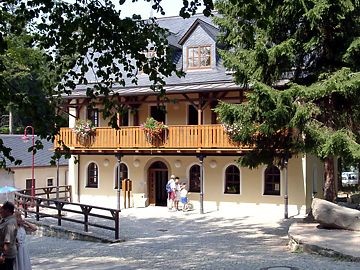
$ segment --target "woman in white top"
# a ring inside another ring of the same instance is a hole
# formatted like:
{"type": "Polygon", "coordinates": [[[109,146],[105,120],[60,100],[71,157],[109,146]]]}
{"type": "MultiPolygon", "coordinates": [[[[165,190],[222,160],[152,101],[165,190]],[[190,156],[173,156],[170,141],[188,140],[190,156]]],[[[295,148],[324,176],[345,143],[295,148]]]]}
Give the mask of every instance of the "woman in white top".
{"type": "Polygon", "coordinates": [[[33,232],[37,230],[37,227],[33,224],[27,221],[22,218],[21,212],[17,211],[16,210],[15,214],[17,221],[18,226],[17,235],[17,248],[18,250],[16,260],[15,259],[16,270],[31,270],[31,264],[29,255],[26,244],[26,232],[33,232]]]}

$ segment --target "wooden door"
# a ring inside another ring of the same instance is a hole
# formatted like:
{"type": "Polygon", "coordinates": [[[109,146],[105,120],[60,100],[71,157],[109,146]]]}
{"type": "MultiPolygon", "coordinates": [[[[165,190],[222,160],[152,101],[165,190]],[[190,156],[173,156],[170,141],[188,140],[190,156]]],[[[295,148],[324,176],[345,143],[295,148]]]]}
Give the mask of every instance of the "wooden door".
{"type": "Polygon", "coordinates": [[[166,166],[163,162],[154,162],[150,167],[148,171],[148,192],[149,204],[150,204],[158,206],[166,206],[167,204],[167,193],[165,187],[168,180],[168,170],[166,166]]]}

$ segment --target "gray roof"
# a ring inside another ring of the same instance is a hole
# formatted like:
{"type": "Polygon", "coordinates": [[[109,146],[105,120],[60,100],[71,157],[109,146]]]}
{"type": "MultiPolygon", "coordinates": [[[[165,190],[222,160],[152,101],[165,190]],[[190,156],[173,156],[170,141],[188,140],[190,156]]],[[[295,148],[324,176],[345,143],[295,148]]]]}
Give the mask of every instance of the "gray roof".
{"type": "MultiPolygon", "coordinates": [[[[233,78],[231,74],[227,73],[220,58],[216,55],[216,65],[214,69],[194,70],[188,71],[185,76],[180,78],[175,75],[165,78],[166,85],[165,89],[167,93],[196,92],[200,92],[222,90],[226,90],[227,84],[231,84],[233,90],[236,86],[233,82],[233,78]],[[209,85],[214,84],[214,86],[209,85]]],[[[203,15],[199,14],[186,19],[178,16],[161,18],[157,19],[158,25],[170,31],[169,42],[174,48],[173,60],[179,70],[182,68],[183,56],[180,41],[184,41],[198,25],[204,29],[210,37],[216,40],[219,31],[210,18],[203,15]]],[[[125,78],[125,87],[115,83],[112,87],[113,90],[121,95],[151,94],[155,93],[149,87],[153,84],[149,80],[148,75],[139,73],[137,76],[138,80],[136,85],[131,82],[134,78],[125,78]]],[[[89,71],[86,75],[88,84],[84,85],[77,85],[75,89],[70,96],[64,95],[64,98],[70,97],[86,97],[86,89],[94,86],[98,80],[93,72],[89,71]]],[[[242,87],[237,86],[238,89],[242,87]]]]}
{"type": "MultiPolygon", "coordinates": [[[[11,168],[30,167],[32,166],[32,153],[28,152],[28,148],[32,146],[32,140],[30,135],[29,137],[30,139],[27,143],[22,140],[23,135],[7,135],[1,134],[0,138],[3,142],[4,146],[12,149],[10,154],[16,159],[22,160],[21,165],[16,165],[8,163],[7,166],[11,168]]],[[[50,162],[53,152],[54,144],[50,141],[43,139],[42,140],[37,136],[35,136],[35,141],[40,139],[44,147],[43,149],[37,151],[35,155],[34,165],[37,167],[42,166],[50,166],[50,162]]],[[[59,165],[63,166],[64,165],[68,165],[68,161],[63,158],[59,159],[59,165]]]]}

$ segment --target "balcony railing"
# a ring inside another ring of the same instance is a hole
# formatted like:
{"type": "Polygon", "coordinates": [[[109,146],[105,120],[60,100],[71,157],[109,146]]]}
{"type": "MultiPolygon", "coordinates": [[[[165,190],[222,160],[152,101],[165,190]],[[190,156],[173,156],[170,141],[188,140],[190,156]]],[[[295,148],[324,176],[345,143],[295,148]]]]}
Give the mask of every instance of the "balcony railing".
{"type": "Polygon", "coordinates": [[[228,149],[239,149],[239,144],[232,142],[226,134],[222,125],[216,124],[218,125],[179,125],[169,126],[165,133],[161,142],[155,143],[148,139],[145,133],[141,128],[136,126],[128,127],[123,127],[118,130],[106,127],[100,127],[96,128],[96,134],[91,144],[85,146],[79,142],[74,131],[70,128],[61,128],[60,133],[57,138],[55,146],[59,146],[57,142],[60,138],[69,148],[103,149],[132,149],[136,148],[143,149],[151,148],[180,149],[211,149],[215,148],[228,149]]]}

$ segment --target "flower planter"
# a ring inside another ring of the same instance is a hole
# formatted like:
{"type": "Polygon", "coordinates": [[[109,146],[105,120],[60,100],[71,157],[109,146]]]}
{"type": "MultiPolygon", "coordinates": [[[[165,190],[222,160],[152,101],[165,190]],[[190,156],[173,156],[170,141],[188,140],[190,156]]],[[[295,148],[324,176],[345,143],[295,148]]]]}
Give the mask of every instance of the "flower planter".
{"type": "Polygon", "coordinates": [[[153,133],[147,132],[145,130],[145,133],[146,141],[150,143],[152,145],[157,147],[162,145],[166,142],[167,136],[167,130],[162,130],[156,133],[152,132],[153,133]]]}
{"type": "Polygon", "coordinates": [[[151,117],[148,117],[145,122],[141,125],[141,129],[144,131],[147,143],[148,142],[154,146],[160,146],[164,144],[167,137],[167,131],[168,127],[163,123],[158,121],[151,117]]]}
{"type": "Polygon", "coordinates": [[[87,148],[91,146],[95,142],[95,138],[97,138],[93,135],[87,135],[77,134],[76,138],[78,143],[83,146],[87,148]]]}

